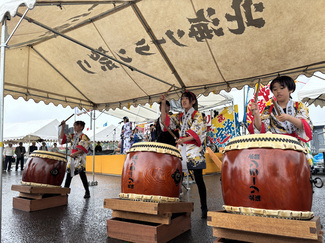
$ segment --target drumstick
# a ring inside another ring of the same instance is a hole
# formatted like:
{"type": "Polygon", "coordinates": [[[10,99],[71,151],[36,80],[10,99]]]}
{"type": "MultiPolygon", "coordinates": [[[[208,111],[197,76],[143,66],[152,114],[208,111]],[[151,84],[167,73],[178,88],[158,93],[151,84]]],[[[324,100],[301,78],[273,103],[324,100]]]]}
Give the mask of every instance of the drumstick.
{"type": "MultiPolygon", "coordinates": [[[[164,95],[166,98],[168,94],[175,85],[174,83],[164,94],[164,95]]],[[[161,98],[160,98],[158,103],[162,102],[161,101],[161,98]]]]}
{"type": "Polygon", "coordinates": [[[256,103],[258,99],[258,95],[260,87],[260,80],[259,78],[258,84],[255,95],[254,103],[256,103]]]}
{"type": "MultiPolygon", "coordinates": [[[[166,128],[168,132],[172,135],[175,140],[177,140],[177,138],[174,133],[169,129],[171,128],[168,128],[165,124],[164,122],[163,124],[165,128],[165,130],[166,128]]],[[[162,123],[162,122],[161,121],[161,123],[162,123]]]]}
{"type": "Polygon", "coordinates": [[[166,92],[165,94],[166,98],[168,94],[175,85],[174,83],[166,92]]]}
{"type": "Polygon", "coordinates": [[[281,115],[281,113],[275,100],[272,98],[271,100],[278,115],[281,115]]]}
{"type": "MultiPolygon", "coordinates": [[[[66,122],[75,114],[73,114],[69,116],[65,121],[66,122]]],[[[60,127],[62,124],[59,125],[59,126],[60,127]]]]}

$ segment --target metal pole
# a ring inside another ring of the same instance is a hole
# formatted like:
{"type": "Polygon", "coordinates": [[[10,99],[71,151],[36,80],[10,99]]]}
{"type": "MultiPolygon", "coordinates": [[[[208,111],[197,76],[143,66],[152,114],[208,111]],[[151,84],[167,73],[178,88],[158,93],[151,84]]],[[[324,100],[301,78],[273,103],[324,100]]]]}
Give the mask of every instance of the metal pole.
{"type": "Polygon", "coordinates": [[[245,85],[243,88],[243,105],[244,103],[243,111],[242,126],[241,125],[242,130],[242,134],[240,135],[246,135],[245,127],[244,122],[244,117],[246,110],[245,112],[246,106],[246,99],[245,95],[246,87],[245,85]]]}
{"type": "Polygon", "coordinates": [[[4,88],[5,68],[5,55],[6,41],[5,41],[7,25],[6,27],[6,18],[5,16],[2,23],[1,36],[1,47],[0,68],[0,118],[0,169],[0,219],[0,242],[1,242],[2,214],[2,181],[3,161],[3,135],[4,115],[4,88]]]}
{"type": "Polygon", "coordinates": [[[234,119],[233,120],[234,132],[236,138],[237,135],[236,123],[236,119],[235,115],[236,117],[235,111],[234,102],[232,99],[232,102],[233,116],[234,119]]]}
{"type": "Polygon", "coordinates": [[[95,169],[95,130],[96,126],[95,123],[96,125],[95,120],[96,122],[95,113],[95,109],[93,112],[93,171],[92,173],[93,177],[93,181],[89,184],[92,186],[98,185],[98,183],[99,182],[95,181],[95,171],[94,173],[95,169]]]}

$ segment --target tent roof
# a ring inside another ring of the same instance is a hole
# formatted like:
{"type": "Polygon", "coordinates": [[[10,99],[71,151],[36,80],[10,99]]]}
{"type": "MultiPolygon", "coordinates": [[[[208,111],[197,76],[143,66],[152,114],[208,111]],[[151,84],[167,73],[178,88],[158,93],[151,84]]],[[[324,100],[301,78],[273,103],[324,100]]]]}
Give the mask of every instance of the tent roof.
{"type": "Polygon", "coordinates": [[[324,0],[308,1],[272,1],[260,0],[256,3],[239,4],[235,1],[212,0],[202,1],[172,0],[156,1],[144,0],[126,1],[84,0],[37,1],[33,7],[34,1],[5,0],[0,9],[0,19],[8,10],[14,17],[7,21],[8,33],[11,33],[26,9],[25,3],[31,8],[9,42],[6,57],[4,95],[10,94],[15,98],[21,97],[65,106],[102,109],[130,107],[158,101],[160,95],[168,90],[171,85],[175,85],[167,97],[177,99],[181,91],[188,89],[198,94],[218,93],[222,90],[240,89],[245,85],[253,86],[260,78],[265,83],[279,74],[288,74],[294,77],[301,73],[310,76],[317,70],[324,72],[325,62],[325,29],[324,0]],[[16,13],[15,8],[20,5],[16,13]]]}
{"type": "Polygon", "coordinates": [[[4,141],[12,141],[23,142],[34,141],[40,139],[54,141],[58,139],[58,125],[61,123],[56,119],[52,120],[37,120],[25,122],[15,123],[11,123],[5,124],[4,129],[4,141]]]}

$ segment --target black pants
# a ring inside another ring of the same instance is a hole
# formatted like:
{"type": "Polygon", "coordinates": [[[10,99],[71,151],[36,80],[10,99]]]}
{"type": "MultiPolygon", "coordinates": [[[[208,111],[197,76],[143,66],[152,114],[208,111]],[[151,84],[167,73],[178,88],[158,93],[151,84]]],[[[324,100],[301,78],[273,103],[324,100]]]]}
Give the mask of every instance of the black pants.
{"type": "MultiPolygon", "coordinates": [[[[84,187],[87,194],[89,194],[89,187],[87,177],[84,171],[81,171],[79,174],[84,187]]],[[[72,178],[70,173],[71,172],[67,173],[66,179],[64,187],[67,188],[69,188],[71,183],[72,178]]]]}
{"type": "Polygon", "coordinates": [[[21,170],[22,171],[23,171],[24,165],[24,157],[20,157],[22,158],[17,158],[16,161],[16,172],[18,170],[19,162],[20,160],[21,170]]]}
{"type": "Polygon", "coordinates": [[[3,170],[7,170],[8,168],[8,172],[11,168],[12,160],[13,157],[11,156],[5,156],[5,161],[3,170]],[[9,167],[8,165],[9,163],[9,167]]]}
{"type": "Polygon", "coordinates": [[[192,170],[194,175],[195,181],[197,185],[199,193],[201,205],[201,209],[203,210],[207,210],[207,199],[205,183],[204,184],[202,169],[194,169],[196,170],[192,170]]]}

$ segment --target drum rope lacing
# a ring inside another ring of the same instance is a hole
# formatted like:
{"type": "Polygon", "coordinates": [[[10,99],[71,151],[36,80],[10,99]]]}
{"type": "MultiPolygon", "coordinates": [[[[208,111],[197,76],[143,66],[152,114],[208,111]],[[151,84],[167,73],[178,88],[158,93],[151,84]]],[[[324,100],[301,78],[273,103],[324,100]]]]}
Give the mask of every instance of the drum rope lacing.
{"type": "Polygon", "coordinates": [[[304,152],[305,153],[307,153],[306,149],[302,146],[296,138],[283,135],[280,138],[279,135],[275,136],[270,136],[274,134],[262,134],[264,135],[258,134],[260,135],[242,137],[236,137],[231,140],[230,141],[225,148],[224,152],[235,149],[254,148],[263,148],[267,147],[268,148],[291,149],[304,152]],[[260,136],[258,137],[255,136],[260,136]]]}
{"type": "Polygon", "coordinates": [[[48,184],[37,183],[33,182],[29,182],[21,181],[22,186],[23,185],[30,186],[45,187],[61,188],[61,186],[52,185],[48,184]]]}
{"type": "Polygon", "coordinates": [[[177,148],[170,145],[154,142],[156,143],[148,142],[140,142],[133,145],[127,153],[136,152],[140,151],[143,152],[156,152],[167,153],[173,155],[177,157],[182,158],[180,153],[178,149],[177,148]]]}
{"type": "Polygon", "coordinates": [[[313,212],[307,211],[301,211],[283,210],[279,210],[263,209],[259,208],[243,207],[224,205],[223,204],[223,209],[230,213],[255,216],[264,217],[280,218],[284,219],[299,220],[310,219],[314,217],[314,216],[313,212]]]}
{"type": "Polygon", "coordinates": [[[57,153],[44,151],[40,152],[42,151],[34,151],[31,155],[30,153],[30,157],[37,157],[50,159],[57,160],[65,162],[67,162],[65,155],[64,155],[57,153]]]}
{"type": "Polygon", "coordinates": [[[120,193],[119,196],[122,199],[127,200],[138,201],[147,202],[164,203],[175,202],[179,202],[180,200],[179,198],[175,197],[169,197],[153,195],[145,195],[130,193],[120,193]]]}

